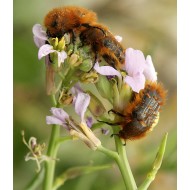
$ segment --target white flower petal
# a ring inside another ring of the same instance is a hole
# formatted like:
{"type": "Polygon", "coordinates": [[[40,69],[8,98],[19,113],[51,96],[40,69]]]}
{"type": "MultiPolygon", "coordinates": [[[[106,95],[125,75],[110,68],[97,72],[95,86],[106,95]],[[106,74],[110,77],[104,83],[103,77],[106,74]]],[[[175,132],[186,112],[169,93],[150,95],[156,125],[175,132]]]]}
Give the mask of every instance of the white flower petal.
{"type": "Polygon", "coordinates": [[[45,56],[51,53],[57,51],[55,50],[54,50],[52,46],[48,44],[44,44],[46,45],[41,46],[38,52],[38,59],[40,59],[45,56]]]}
{"type": "Polygon", "coordinates": [[[66,122],[67,118],[69,121],[69,116],[63,109],[59,108],[52,107],[51,110],[50,110],[53,115],[51,116],[46,116],[46,122],[48,125],[51,124],[61,125],[67,129],[68,131],[67,120],[66,122]]]}
{"type": "Polygon", "coordinates": [[[59,119],[54,116],[46,116],[46,123],[49,125],[53,124],[62,125],[63,123],[63,121],[59,119]]]}
{"type": "Polygon", "coordinates": [[[39,48],[46,43],[45,42],[45,41],[35,36],[33,36],[34,41],[35,45],[39,48]]]}
{"type": "Polygon", "coordinates": [[[142,73],[138,73],[138,74],[132,77],[130,76],[126,76],[124,80],[132,89],[133,91],[139,93],[140,90],[143,89],[144,89],[145,83],[145,77],[142,73]]]}
{"type": "Polygon", "coordinates": [[[79,82],[77,82],[71,89],[71,93],[74,95],[76,95],[81,92],[83,92],[83,91],[81,87],[79,82]]]}
{"type": "Polygon", "coordinates": [[[94,66],[94,68],[99,74],[107,76],[111,76],[115,75],[119,77],[120,79],[121,75],[120,72],[113,68],[114,67],[108,66],[99,66],[99,64],[97,61],[94,66]]]}
{"type": "Polygon", "coordinates": [[[128,48],[125,53],[125,59],[126,63],[125,61],[126,70],[129,76],[132,76],[138,73],[138,72],[142,73],[144,71],[145,65],[145,58],[143,54],[140,50],[135,50],[131,48],[128,48]]]}
{"type": "Polygon", "coordinates": [[[50,110],[53,115],[57,118],[63,121],[64,121],[69,118],[69,116],[63,109],[59,108],[52,107],[51,110],[50,110]]]}
{"type": "Polygon", "coordinates": [[[32,29],[32,31],[35,37],[36,37],[42,40],[46,41],[47,39],[47,37],[46,32],[45,32],[40,24],[35,24],[32,29]]]}
{"type": "Polygon", "coordinates": [[[67,53],[64,51],[60,51],[62,52],[57,52],[58,56],[58,67],[60,67],[61,63],[65,62],[64,61],[67,57],[67,53]]]}
{"type": "Polygon", "coordinates": [[[152,60],[150,55],[148,55],[146,59],[145,68],[143,74],[144,74],[146,79],[155,82],[153,81],[157,81],[157,74],[154,67],[152,60]]]}
{"type": "Polygon", "coordinates": [[[76,113],[80,116],[82,122],[84,122],[84,115],[88,106],[90,102],[90,96],[88,94],[82,93],[78,93],[75,101],[75,109],[76,113]]]}

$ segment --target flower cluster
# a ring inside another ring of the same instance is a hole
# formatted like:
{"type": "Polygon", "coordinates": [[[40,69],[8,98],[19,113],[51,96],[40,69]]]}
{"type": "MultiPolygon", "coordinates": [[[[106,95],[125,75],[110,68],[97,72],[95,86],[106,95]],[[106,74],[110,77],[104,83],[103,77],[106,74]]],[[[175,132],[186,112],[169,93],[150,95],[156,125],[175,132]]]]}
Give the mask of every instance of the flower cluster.
{"type": "Polygon", "coordinates": [[[91,149],[96,150],[98,146],[102,145],[101,144],[100,140],[95,136],[91,130],[87,125],[87,123],[85,119],[85,113],[90,102],[90,96],[87,94],[80,92],[74,98],[74,102],[73,102],[75,110],[75,111],[80,117],[80,122],[77,122],[72,119],[63,109],[59,108],[54,108],[56,107],[51,108],[51,110],[52,116],[47,116],[46,119],[46,123],[49,124],[55,124],[63,126],[66,130],[68,130],[71,136],[81,139],[85,144],[91,148],[91,149]]]}
{"type": "MultiPolygon", "coordinates": [[[[143,53],[139,50],[135,50],[131,48],[127,48],[125,52],[125,66],[124,70],[125,70],[127,74],[124,78],[123,81],[131,87],[133,91],[138,93],[141,89],[144,89],[145,83],[146,79],[147,80],[154,82],[157,81],[157,74],[153,65],[152,60],[150,55],[147,56],[146,61],[143,53]]],[[[110,66],[101,66],[101,68],[97,62],[94,68],[99,74],[108,76],[113,75],[117,75],[115,76],[121,77],[121,73],[117,70],[110,66]]]]}
{"type": "MultiPolygon", "coordinates": [[[[64,40],[64,38],[62,38],[58,43],[58,38],[52,39],[52,45],[48,44],[46,44],[46,41],[48,41],[48,39],[46,35],[46,32],[43,30],[41,25],[40,24],[36,24],[35,26],[34,24],[33,31],[34,37],[34,41],[36,45],[39,49],[38,54],[38,59],[42,59],[41,58],[51,54],[54,53],[56,53],[58,58],[58,65],[60,68],[61,62],[62,64],[67,57],[67,53],[64,50],[65,45],[64,40]]],[[[47,58],[46,60],[48,60],[47,58]]]]}
{"type": "MultiPolygon", "coordinates": [[[[52,116],[47,116],[46,120],[47,124],[55,124],[63,126],[70,134],[72,136],[80,139],[91,148],[95,150],[101,143],[99,139],[94,134],[90,128],[97,124],[94,120],[102,119],[106,121],[110,121],[110,118],[106,116],[108,110],[104,106],[101,99],[97,98],[93,93],[89,92],[88,93],[80,87],[79,82],[83,84],[94,84],[102,97],[107,99],[112,104],[112,108],[122,112],[123,110],[129,102],[133,93],[139,93],[145,86],[146,81],[153,82],[157,82],[157,75],[150,54],[145,58],[143,53],[139,50],[135,50],[131,48],[125,49],[125,63],[122,70],[118,70],[110,66],[106,65],[105,61],[101,59],[101,64],[97,61],[93,65],[93,57],[94,55],[89,46],[83,46],[79,38],[77,39],[75,43],[71,42],[69,34],[65,34],[62,38],[48,38],[45,31],[43,30],[41,25],[37,24],[33,26],[34,42],[39,49],[38,54],[39,59],[45,56],[46,64],[53,68],[53,72],[56,73],[60,77],[57,83],[47,75],[47,81],[51,81],[52,84],[56,83],[57,86],[55,91],[50,90],[53,94],[57,94],[59,107],[63,107],[67,105],[73,105],[75,111],[80,117],[80,123],[63,110],[65,109],[55,107],[51,108],[52,116]],[[88,107],[91,116],[85,116],[88,107]]],[[[120,42],[123,38],[119,36],[115,36],[116,40],[120,42]]],[[[109,130],[101,129],[102,133],[107,134],[109,130]]]]}
{"type": "MultiPolygon", "coordinates": [[[[167,133],[164,137],[159,150],[152,170],[143,184],[139,187],[137,187],[128,162],[124,146],[128,140],[135,140],[146,136],[158,123],[160,108],[165,102],[166,92],[161,83],[157,82],[157,75],[150,54],[145,58],[142,51],[131,48],[124,49],[120,43],[123,37],[118,36],[114,36],[102,25],[96,23],[96,14],[83,8],[71,6],[55,9],[49,12],[44,22],[47,29],[45,32],[40,24],[33,25],[33,34],[34,42],[38,48],[38,60],[45,58],[46,78],[46,94],[51,96],[53,107],[50,109],[51,115],[46,116],[46,125],[52,125],[52,130],[47,151],[47,155],[43,154],[45,147],[45,143],[39,144],[35,137],[31,137],[28,142],[25,139],[24,132],[22,132],[23,142],[29,150],[24,160],[34,160],[37,165],[37,173],[41,168],[41,163],[45,161],[45,170],[43,190],[58,189],[67,179],[75,177],[79,174],[86,173],[97,170],[98,167],[81,167],[85,170],[81,173],[81,168],[77,167],[69,169],[57,178],[54,177],[55,165],[56,157],[59,146],[67,140],[80,140],[92,150],[102,152],[114,160],[118,166],[122,175],[126,188],[131,190],[142,189],[147,189],[154,178],[162,162],[164,152],[167,138],[167,133]],[[115,142],[115,150],[110,150],[104,147],[100,139],[101,135],[107,135],[111,129],[115,142]],[[64,131],[64,136],[60,136],[60,125],[64,131]]],[[[38,182],[33,181],[28,189],[33,189],[38,182]]]]}

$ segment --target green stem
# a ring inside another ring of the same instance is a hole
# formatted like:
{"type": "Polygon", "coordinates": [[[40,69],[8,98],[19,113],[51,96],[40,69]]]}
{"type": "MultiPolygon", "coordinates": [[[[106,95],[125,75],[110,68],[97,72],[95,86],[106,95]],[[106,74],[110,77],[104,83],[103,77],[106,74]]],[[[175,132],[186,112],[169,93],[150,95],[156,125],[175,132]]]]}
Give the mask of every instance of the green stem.
{"type": "MultiPolygon", "coordinates": [[[[44,185],[43,190],[52,190],[54,176],[55,168],[55,161],[57,153],[58,148],[56,148],[56,141],[59,136],[60,132],[60,126],[56,125],[53,125],[52,128],[51,135],[48,148],[47,155],[48,156],[53,159],[48,161],[47,161],[45,165],[45,174],[44,185]]],[[[56,103],[55,95],[52,95],[51,98],[54,106],[57,106],[57,101],[56,103]]]]}
{"type": "Polygon", "coordinates": [[[46,168],[45,177],[44,186],[44,190],[51,190],[52,188],[54,175],[55,167],[55,162],[57,161],[55,161],[57,153],[57,150],[59,149],[55,148],[55,146],[56,138],[59,137],[59,133],[60,127],[56,125],[53,125],[52,127],[51,138],[50,136],[50,141],[48,149],[47,156],[54,159],[48,161],[47,163],[46,161],[46,168]]]}
{"type": "Polygon", "coordinates": [[[118,160],[119,159],[119,155],[116,153],[118,152],[112,151],[106,148],[101,145],[97,147],[97,151],[98,149],[101,153],[102,152],[108,156],[115,160],[118,160]]]}
{"type": "Polygon", "coordinates": [[[59,145],[60,145],[64,142],[70,140],[74,139],[73,138],[72,136],[64,136],[66,137],[61,137],[56,140],[56,145],[55,145],[58,149],[59,145]]]}
{"type": "Polygon", "coordinates": [[[129,168],[127,169],[125,164],[122,158],[118,153],[105,148],[106,147],[100,146],[96,149],[102,152],[113,159],[114,159],[118,166],[124,180],[125,186],[126,186],[126,190],[136,190],[137,188],[134,180],[132,176],[130,175],[129,168]]]}
{"type": "Polygon", "coordinates": [[[42,168],[38,174],[37,172],[37,174],[27,186],[25,189],[26,190],[36,190],[37,188],[41,183],[43,179],[44,175],[44,168],[42,168]]]}
{"type": "MultiPolygon", "coordinates": [[[[137,186],[131,170],[127,157],[125,146],[123,144],[121,139],[116,135],[114,136],[115,140],[116,148],[119,156],[120,162],[123,164],[119,165],[118,165],[124,180],[126,187],[127,190],[136,190],[137,188],[137,186]]],[[[113,128],[114,134],[118,134],[118,130],[120,130],[116,127],[113,128]]]]}
{"type": "Polygon", "coordinates": [[[62,87],[69,87],[70,86],[71,78],[73,79],[75,75],[75,72],[76,70],[72,68],[70,68],[64,78],[62,83],[62,87]]]}
{"type": "Polygon", "coordinates": [[[55,95],[51,95],[51,101],[52,99],[53,106],[57,106],[57,103],[55,95]]]}

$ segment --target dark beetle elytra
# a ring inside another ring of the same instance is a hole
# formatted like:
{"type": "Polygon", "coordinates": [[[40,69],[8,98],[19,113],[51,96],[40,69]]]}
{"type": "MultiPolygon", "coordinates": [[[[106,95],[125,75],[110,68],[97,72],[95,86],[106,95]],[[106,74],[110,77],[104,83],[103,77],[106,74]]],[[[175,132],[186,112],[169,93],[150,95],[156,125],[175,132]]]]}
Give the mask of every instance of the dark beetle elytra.
{"type": "Polygon", "coordinates": [[[122,128],[119,132],[118,136],[126,140],[129,139],[138,139],[146,135],[147,132],[149,131],[156,125],[159,112],[161,107],[165,102],[166,95],[166,91],[160,83],[153,82],[155,83],[147,83],[144,89],[139,92],[141,93],[135,94],[135,95],[133,99],[124,111],[124,117],[122,122],[121,123],[122,128]]]}

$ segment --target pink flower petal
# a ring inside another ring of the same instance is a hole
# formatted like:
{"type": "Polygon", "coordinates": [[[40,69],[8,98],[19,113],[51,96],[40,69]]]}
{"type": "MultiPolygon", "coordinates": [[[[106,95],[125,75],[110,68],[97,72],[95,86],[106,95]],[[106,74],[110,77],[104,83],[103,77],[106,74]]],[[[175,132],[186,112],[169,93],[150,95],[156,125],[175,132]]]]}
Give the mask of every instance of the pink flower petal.
{"type": "Polygon", "coordinates": [[[140,93],[138,92],[142,89],[144,89],[145,83],[145,76],[141,73],[137,73],[136,75],[132,77],[130,76],[126,76],[124,80],[132,89],[134,91],[138,93],[140,93]]]}
{"type": "Polygon", "coordinates": [[[50,110],[53,115],[57,118],[63,121],[66,121],[64,120],[69,118],[69,116],[63,109],[59,108],[52,107],[51,110],[50,110]]]}
{"type": "Polygon", "coordinates": [[[99,66],[99,64],[97,61],[94,66],[94,68],[98,73],[102,75],[111,76],[115,75],[119,77],[121,77],[121,76],[120,72],[113,68],[114,67],[108,66],[99,66]]]}
{"type": "Polygon", "coordinates": [[[51,110],[50,110],[53,115],[51,116],[46,116],[46,122],[48,125],[51,124],[55,124],[64,126],[67,130],[68,129],[66,120],[69,119],[69,116],[63,109],[59,108],[52,107],[51,110]]]}
{"type": "Polygon", "coordinates": [[[60,51],[62,52],[57,52],[58,56],[58,67],[60,67],[61,63],[65,62],[64,61],[67,57],[67,55],[65,51],[60,51]]]}
{"type": "Polygon", "coordinates": [[[126,61],[125,59],[125,64],[126,70],[129,76],[132,76],[138,73],[138,72],[142,73],[145,67],[145,58],[143,54],[140,50],[135,50],[131,48],[128,48],[125,53],[126,61]]]}
{"type": "Polygon", "coordinates": [[[75,101],[75,109],[76,113],[80,116],[82,122],[84,122],[84,115],[88,106],[90,102],[90,96],[88,94],[82,93],[78,93],[75,101]]]}
{"type": "Polygon", "coordinates": [[[46,122],[48,125],[55,124],[60,125],[64,125],[62,124],[66,123],[61,120],[53,116],[46,116],[46,122]]]}
{"type": "Polygon", "coordinates": [[[77,82],[71,89],[71,93],[75,95],[76,95],[81,92],[84,92],[81,87],[79,82],[77,82]]]}
{"type": "Polygon", "coordinates": [[[146,59],[145,68],[143,74],[144,74],[146,79],[155,82],[153,81],[157,81],[157,74],[154,67],[152,60],[150,55],[148,55],[146,59]]]}
{"type": "Polygon", "coordinates": [[[51,53],[57,51],[55,50],[54,50],[52,46],[48,44],[44,44],[46,45],[41,46],[38,52],[38,59],[40,59],[45,56],[51,53]]]}
{"type": "Polygon", "coordinates": [[[93,123],[93,118],[89,116],[86,118],[86,123],[89,128],[91,128],[93,123]]]}
{"type": "Polygon", "coordinates": [[[44,41],[48,40],[47,39],[47,37],[46,32],[45,32],[40,24],[35,24],[32,29],[32,31],[35,37],[36,37],[44,41]]]}
{"type": "Polygon", "coordinates": [[[33,37],[35,45],[39,48],[46,43],[45,42],[45,41],[35,36],[33,37]]]}

